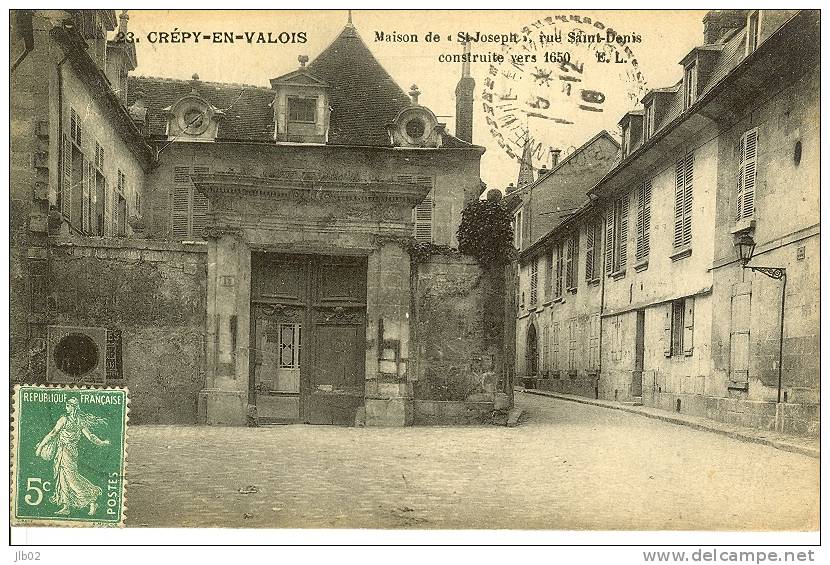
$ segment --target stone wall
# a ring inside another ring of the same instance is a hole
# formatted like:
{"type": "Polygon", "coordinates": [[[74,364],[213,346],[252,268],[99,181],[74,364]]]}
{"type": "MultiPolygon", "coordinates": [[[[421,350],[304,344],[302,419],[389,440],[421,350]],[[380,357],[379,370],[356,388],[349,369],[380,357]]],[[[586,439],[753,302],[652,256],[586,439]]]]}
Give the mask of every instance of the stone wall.
{"type": "Polygon", "coordinates": [[[196,423],[197,395],[204,385],[204,350],[206,274],[206,254],[203,245],[184,245],[156,242],[77,237],[53,240],[50,246],[48,288],[51,325],[93,327],[122,330],[122,358],[124,381],[110,384],[128,387],[130,392],[131,423],[196,423]]]}
{"type": "Polygon", "coordinates": [[[504,274],[501,268],[484,270],[471,258],[455,254],[434,255],[419,265],[412,277],[415,321],[412,339],[416,353],[414,393],[416,400],[464,400],[475,394],[490,394],[496,389],[503,370],[504,324],[504,274]]]}

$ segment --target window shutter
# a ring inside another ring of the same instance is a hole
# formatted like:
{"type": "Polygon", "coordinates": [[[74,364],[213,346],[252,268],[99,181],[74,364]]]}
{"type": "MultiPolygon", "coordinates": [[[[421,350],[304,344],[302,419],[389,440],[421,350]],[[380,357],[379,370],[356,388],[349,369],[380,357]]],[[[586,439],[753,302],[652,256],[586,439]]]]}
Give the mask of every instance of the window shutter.
{"type": "Polygon", "coordinates": [[[89,234],[90,230],[90,175],[91,163],[84,158],[82,161],[82,182],[81,205],[81,231],[85,234],[89,234]]]}
{"type": "Polygon", "coordinates": [[[578,229],[574,231],[572,238],[573,252],[573,258],[572,262],[573,266],[572,271],[572,287],[575,291],[578,287],[578,276],[579,254],[579,248],[580,232],[578,229]]]}
{"type": "Polygon", "coordinates": [[[544,295],[546,301],[551,299],[551,295],[552,288],[553,270],[553,260],[552,256],[553,250],[545,254],[544,295]]]}
{"type": "Polygon", "coordinates": [[[745,143],[746,137],[745,135],[740,138],[738,151],[739,155],[739,171],[737,183],[736,215],[735,216],[736,220],[741,220],[743,213],[743,195],[745,171],[745,143]]]}
{"type": "Polygon", "coordinates": [[[72,157],[73,147],[69,136],[63,133],[63,179],[60,202],[61,210],[62,214],[71,221],[72,166],[72,157]]]}
{"type": "Polygon", "coordinates": [[[650,211],[651,189],[651,178],[641,184],[637,190],[637,231],[636,250],[635,257],[638,262],[644,260],[649,256],[650,248],[650,211]]]}
{"type": "Polygon", "coordinates": [[[676,163],[675,205],[674,232],[673,246],[676,248],[681,247],[683,243],[683,214],[684,192],[685,187],[684,182],[684,159],[680,159],[676,163]]]}
{"type": "Polygon", "coordinates": [[[189,227],[190,205],[190,172],[189,167],[183,166],[174,167],[174,181],[172,191],[171,224],[171,234],[173,239],[181,241],[187,239],[190,233],[189,227]]]}
{"type": "Polygon", "coordinates": [[[748,386],[750,335],[751,295],[751,283],[738,283],[733,285],[732,294],[730,324],[730,387],[744,389],[748,386]]]}
{"type": "Polygon", "coordinates": [[[586,226],[586,245],[585,268],[585,275],[586,281],[590,281],[594,279],[594,222],[589,222],[586,226]]]}
{"type": "Polygon", "coordinates": [[[562,294],[562,284],[563,262],[563,249],[561,244],[557,244],[556,249],[556,289],[555,296],[559,298],[562,294]]]}
{"type": "Polygon", "coordinates": [[[611,276],[613,269],[613,243],[614,221],[613,206],[608,212],[606,219],[605,236],[605,272],[606,276],[611,276]]]}
{"type": "Polygon", "coordinates": [[[686,297],[684,306],[685,310],[684,317],[684,326],[683,345],[684,355],[688,356],[692,355],[694,343],[693,341],[694,313],[695,297],[686,297]]]}
{"type": "Polygon", "coordinates": [[[628,231],[629,201],[629,195],[625,195],[621,200],[620,236],[619,247],[619,270],[624,270],[626,265],[627,259],[628,231]]]}
{"type": "Polygon", "coordinates": [[[566,255],[566,264],[565,268],[566,274],[566,288],[570,290],[574,287],[574,238],[572,237],[567,240],[566,255]]]}
{"type": "Polygon", "coordinates": [[[673,306],[671,302],[665,304],[665,307],[663,345],[664,345],[664,357],[671,357],[672,353],[672,320],[673,306]]]}
{"type": "Polygon", "coordinates": [[[408,175],[406,176],[413,180],[410,181],[422,186],[429,186],[430,190],[424,200],[416,206],[414,211],[415,229],[415,237],[417,241],[432,242],[433,213],[434,205],[434,190],[431,177],[419,177],[415,178],[408,175]]]}
{"type": "MultiPolygon", "coordinates": [[[[209,202],[206,196],[200,192],[196,190],[195,186],[192,186],[192,214],[191,227],[192,231],[191,236],[199,239],[203,238],[204,230],[207,224],[207,217],[209,202]]],[[[203,166],[197,166],[193,168],[195,174],[205,174],[209,172],[209,167],[203,166]]]]}
{"type": "Polygon", "coordinates": [[[757,128],[746,133],[742,139],[742,165],[739,174],[739,181],[742,185],[739,194],[739,198],[738,219],[747,218],[751,218],[754,213],[754,196],[757,172],[757,156],[758,134],[757,128]]]}
{"type": "Polygon", "coordinates": [[[533,257],[531,265],[530,290],[530,305],[536,305],[538,300],[538,257],[533,257]]]}
{"type": "Polygon", "coordinates": [[[553,349],[551,362],[553,370],[555,371],[559,370],[559,322],[553,322],[553,349]]]}
{"type": "Polygon", "coordinates": [[[693,195],[693,179],[694,157],[692,152],[685,157],[684,199],[683,208],[683,245],[690,245],[692,240],[692,217],[693,195]]]}

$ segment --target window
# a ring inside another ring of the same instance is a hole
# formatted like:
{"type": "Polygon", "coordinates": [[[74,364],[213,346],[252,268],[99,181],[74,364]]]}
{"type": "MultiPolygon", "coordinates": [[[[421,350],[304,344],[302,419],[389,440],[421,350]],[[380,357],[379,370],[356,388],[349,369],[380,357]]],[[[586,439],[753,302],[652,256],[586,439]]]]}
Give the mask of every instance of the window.
{"type": "Polygon", "coordinates": [[[573,317],[567,321],[568,352],[567,361],[567,369],[571,372],[575,372],[577,368],[577,339],[578,331],[577,318],[573,317]]]}
{"type": "Polygon", "coordinates": [[[82,231],[88,223],[89,175],[89,166],[83,153],[82,136],[82,129],[79,117],[75,110],[70,107],[69,126],[69,133],[63,135],[63,176],[58,198],[58,205],[65,218],[71,223],[80,221],[82,231]]]}
{"type": "Polygon", "coordinates": [[[599,353],[600,349],[599,345],[600,337],[600,313],[592,314],[588,319],[589,330],[588,345],[588,359],[587,366],[588,370],[596,371],[599,367],[599,353]]]}
{"type": "Polygon", "coordinates": [[[737,186],[737,197],[736,220],[748,219],[754,215],[754,205],[757,168],[758,130],[755,128],[745,133],[741,138],[739,144],[739,168],[737,186]]]}
{"type": "Polygon", "coordinates": [[[677,356],[690,356],[693,352],[694,299],[694,297],[687,297],[670,302],[666,309],[666,316],[664,328],[664,353],[666,357],[677,356]]]}
{"type": "Polygon", "coordinates": [[[175,166],[173,172],[171,227],[172,238],[178,241],[201,238],[207,222],[208,202],[207,197],[197,191],[190,179],[190,173],[203,174],[210,172],[208,166],[175,166]]]}
{"type": "Polygon", "coordinates": [[[555,298],[561,298],[564,284],[564,273],[565,259],[564,242],[558,242],[556,249],[556,275],[555,298]]]}
{"type": "Polygon", "coordinates": [[[652,136],[655,126],[655,113],[654,100],[652,100],[645,105],[644,118],[644,128],[643,135],[644,141],[648,139],[652,136]]]}
{"type": "Polygon", "coordinates": [[[521,251],[522,247],[522,211],[520,210],[515,213],[513,225],[514,229],[514,246],[517,250],[521,251]]]}
{"type": "Polygon", "coordinates": [[[545,301],[549,301],[551,298],[552,287],[553,271],[553,249],[545,253],[545,263],[544,286],[544,295],[545,301]]]}
{"type": "Polygon", "coordinates": [[[301,348],[301,324],[288,323],[278,324],[279,340],[279,367],[282,368],[294,369],[299,368],[301,348]]]}
{"type": "Polygon", "coordinates": [[[413,184],[419,185],[422,188],[428,188],[429,190],[426,196],[414,209],[412,215],[414,226],[414,236],[417,241],[431,243],[433,242],[433,214],[435,205],[433,180],[431,177],[410,175],[396,175],[396,181],[400,183],[413,184]]]}
{"type": "Polygon", "coordinates": [[[606,238],[606,272],[609,276],[621,273],[625,271],[627,260],[628,226],[629,194],[614,201],[611,212],[607,215],[606,238]]]}
{"type": "Polygon", "coordinates": [[[621,144],[621,154],[623,158],[627,156],[629,152],[630,142],[630,124],[629,124],[622,127],[621,144]]]}
{"type": "Polygon", "coordinates": [[[536,375],[538,371],[538,348],[537,333],[535,325],[531,324],[527,332],[526,345],[526,374],[531,375],[536,375]]]}
{"type": "Polygon", "coordinates": [[[681,249],[691,245],[692,233],[692,206],[694,155],[690,153],[676,162],[675,216],[673,245],[674,249],[681,249]]]}
{"type": "Polygon", "coordinates": [[[697,98],[697,66],[695,60],[685,67],[684,78],[684,109],[688,108],[694,104],[697,98]]]}
{"type": "Polygon", "coordinates": [[[754,10],[748,15],[747,32],[746,54],[752,53],[757,48],[759,41],[759,35],[760,25],[759,27],[760,13],[758,10],[754,10]]]}
{"type": "Polygon", "coordinates": [[[542,329],[542,365],[541,369],[543,374],[547,374],[549,369],[549,351],[550,347],[549,338],[549,328],[547,324],[543,324],[542,329]]]}
{"type": "Polygon", "coordinates": [[[577,288],[577,275],[578,255],[578,231],[568,238],[566,245],[565,266],[565,285],[568,291],[576,292],[577,288]]]}
{"type": "Polygon", "coordinates": [[[96,140],[95,145],[94,176],[93,184],[94,194],[94,204],[93,219],[95,233],[102,236],[106,235],[107,193],[107,184],[105,174],[104,149],[96,140]]]}
{"type": "Polygon", "coordinates": [[[317,98],[308,98],[288,97],[288,122],[312,123],[316,123],[316,112],[317,98]]]}
{"type": "Polygon", "coordinates": [[[648,179],[641,184],[637,190],[637,228],[636,251],[635,255],[637,264],[647,260],[650,252],[650,222],[651,210],[650,212],[651,198],[652,180],[648,179]]]}
{"type": "Polygon", "coordinates": [[[596,218],[586,223],[586,246],[585,269],[585,277],[588,282],[593,281],[598,279],[600,275],[600,263],[602,232],[602,225],[600,218],[596,218]]]}
{"type": "Polygon", "coordinates": [[[538,297],[538,258],[534,257],[531,263],[530,290],[530,305],[534,307],[537,303],[538,297]]]}
{"type": "Polygon", "coordinates": [[[559,354],[560,332],[560,324],[558,321],[553,323],[553,329],[551,360],[551,370],[556,371],[560,370],[559,354]]]}

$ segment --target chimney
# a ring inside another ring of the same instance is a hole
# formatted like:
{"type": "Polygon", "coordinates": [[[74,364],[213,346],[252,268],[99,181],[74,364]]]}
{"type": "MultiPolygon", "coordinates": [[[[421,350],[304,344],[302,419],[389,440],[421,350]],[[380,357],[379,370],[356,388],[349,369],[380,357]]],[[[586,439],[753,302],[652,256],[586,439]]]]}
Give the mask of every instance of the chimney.
{"type": "Polygon", "coordinates": [[[455,90],[456,98],[455,136],[459,139],[472,144],[473,126],[473,112],[475,81],[472,77],[470,71],[470,42],[465,42],[462,60],[462,75],[455,90]]]}
{"type": "Polygon", "coordinates": [[[544,164],[543,164],[541,168],[538,172],[538,177],[536,178],[540,179],[545,176],[548,172],[548,170],[544,164]]]}
{"type": "Polygon", "coordinates": [[[147,116],[148,112],[144,98],[144,92],[138,91],[135,95],[135,99],[134,104],[127,108],[129,114],[133,122],[143,135],[147,135],[147,116]]]}
{"type": "Polygon", "coordinates": [[[554,168],[558,165],[561,152],[561,150],[559,149],[552,149],[554,148],[550,149],[550,153],[552,162],[552,168],[554,168]]]}
{"type": "Polygon", "coordinates": [[[716,44],[729,32],[735,29],[739,29],[745,26],[748,10],[711,10],[703,17],[704,31],[704,44],[716,44]]]}

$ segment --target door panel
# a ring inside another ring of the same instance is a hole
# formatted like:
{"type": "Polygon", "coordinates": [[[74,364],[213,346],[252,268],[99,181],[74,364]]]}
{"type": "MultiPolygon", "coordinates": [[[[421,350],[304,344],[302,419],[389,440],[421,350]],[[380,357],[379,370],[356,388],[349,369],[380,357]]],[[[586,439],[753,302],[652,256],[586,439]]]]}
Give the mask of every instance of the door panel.
{"type": "Polygon", "coordinates": [[[252,310],[252,351],[254,360],[251,373],[251,401],[256,404],[258,417],[264,420],[291,420],[311,423],[353,425],[356,409],[363,404],[365,382],[366,258],[352,258],[275,255],[259,254],[253,259],[252,310]]]}

